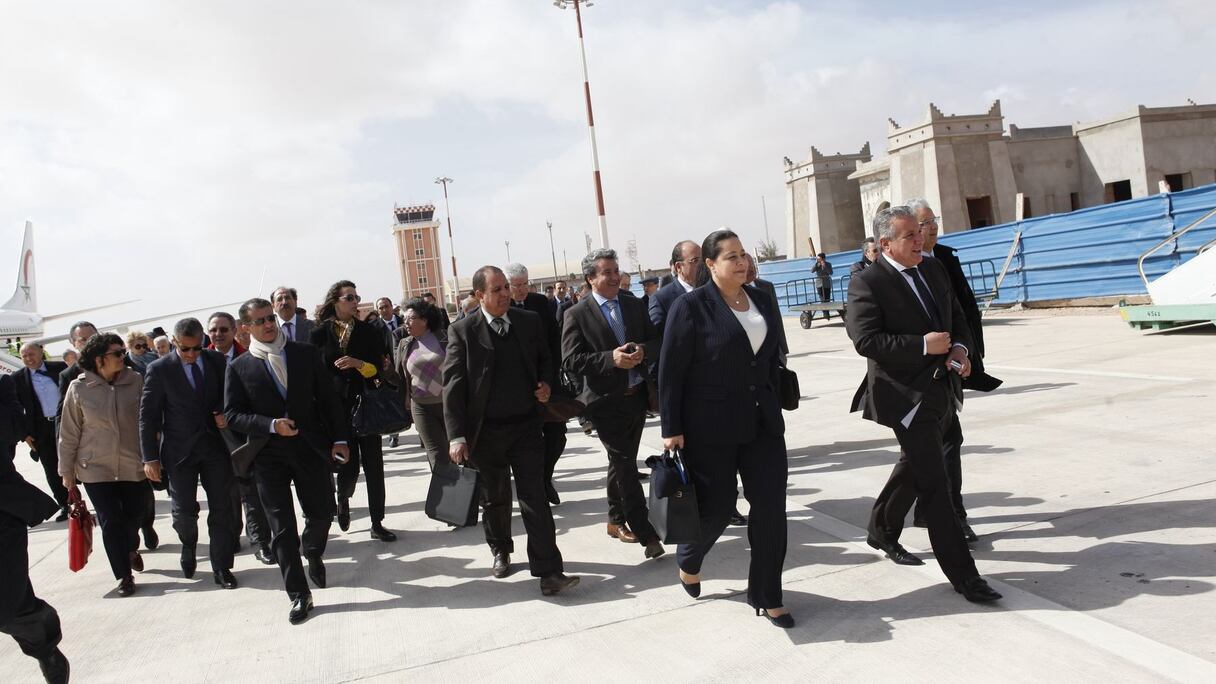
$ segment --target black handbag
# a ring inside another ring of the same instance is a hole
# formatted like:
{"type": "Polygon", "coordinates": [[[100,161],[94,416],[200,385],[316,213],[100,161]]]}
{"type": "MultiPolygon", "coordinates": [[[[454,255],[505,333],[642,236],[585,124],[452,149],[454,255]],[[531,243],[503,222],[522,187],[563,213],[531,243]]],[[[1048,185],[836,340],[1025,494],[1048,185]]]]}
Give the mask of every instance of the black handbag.
{"type": "Polygon", "coordinates": [[[356,397],[351,416],[352,429],[357,437],[395,434],[409,429],[412,425],[412,417],[405,407],[399,391],[385,383],[365,383],[364,391],[356,397]]]}
{"type": "Polygon", "coordinates": [[[477,508],[479,484],[479,473],[475,469],[454,464],[447,460],[441,459],[435,465],[431,478],[425,505],[425,513],[429,518],[461,527],[476,525],[478,515],[477,508]]]}
{"type": "Polygon", "coordinates": [[[782,365],[778,365],[779,392],[779,396],[781,408],[788,411],[792,411],[798,408],[801,394],[799,384],[798,377],[796,373],[782,365]]]}
{"type": "Polygon", "coordinates": [[[700,514],[695,489],[687,470],[684,466],[682,455],[677,450],[673,452],[666,451],[660,456],[649,456],[645,463],[652,468],[648,500],[648,519],[663,543],[688,544],[700,542],[701,537],[700,514]]]}

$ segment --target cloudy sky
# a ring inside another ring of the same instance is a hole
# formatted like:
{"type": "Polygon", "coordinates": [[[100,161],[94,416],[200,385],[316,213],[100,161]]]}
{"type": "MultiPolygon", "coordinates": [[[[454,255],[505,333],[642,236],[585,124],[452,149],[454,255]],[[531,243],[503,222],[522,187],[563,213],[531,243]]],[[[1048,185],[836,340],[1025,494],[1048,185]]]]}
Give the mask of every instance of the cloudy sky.
{"type": "MultiPolygon", "coordinates": [[[[43,2],[0,0],[0,269],[0,290],[12,283],[24,220],[36,223],[40,306],[44,314],[139,296],[141,314],[239,300],[281,282],[298,286],[305,304],[315,304],[330,281],[350,277],[365,297],[400,293],[389,229],[393,205],[443,200],[435,176],[450,175],[457,259],[465,276],[482,263],[504,263],[509,239],[512,256],[545,276],[552,270],[545,221],[553,221],[559,267],[565,252],[573,269],[583,252],[583,231],[597,232],[574,17],[546,0],[139,2],[43,2]]],[[[905,123],[921,120],[930,100],[948,113],[979,112],[1000,97],[1008,125],[1050,125],[1104,117],[1136,106],[1216,101],[1216,78],[1210,65],[1216,15],[1210,2],[974,2],[770,2],[734,0],[599,0],[584,16],[610,234],[615,248],[636,237],[643,266],[663,265],[672,243],[729,224],[752,246],[764,237],[763,195],[772,237],[784,241],[782,156],[804,160],[812,144],[825,153],[855,151],[869,140],[877,154],[885,149],[886,117],[905,123]]]]}

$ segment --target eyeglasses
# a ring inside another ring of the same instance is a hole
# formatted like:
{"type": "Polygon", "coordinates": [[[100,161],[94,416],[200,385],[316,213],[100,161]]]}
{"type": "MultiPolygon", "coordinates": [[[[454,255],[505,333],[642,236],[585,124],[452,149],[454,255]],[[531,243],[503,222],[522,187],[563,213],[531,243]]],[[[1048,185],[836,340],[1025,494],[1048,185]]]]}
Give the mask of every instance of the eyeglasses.
{"type": "Polygon", "coordinates": [[[256,318],[249,321],[249,325],[254,326],[261,326],[265,324],[276,324],[277,320],[275,316],[271,315],[266,317],[256,318]]]}
{"type": "Polygon", "coordinates": [[[132,349],[137,350],[147,350],[149,346],[145,343],[136,343],[132,345],[132,349]]]}
{"type": "Polygon", "coordinates": [[[939,218],[940,217],[935,216],[931,216],[931,217],[918,221],[918,226],[924,227],[931,224],[936,226],[939,218]]]}
{"type": "Polygon", "coordinates": [[[177,348],[179,352],[186,353],[199,352],[203,351],[205,347],[201,345],[191,346],[192,347],[180,346],[177,348]]]}
{"type": "Polygon", "coordinates": [[[361,297],[356,294],[351,294],[347,294],[341,295],[338,298],[339,300],[347,302],[356,302],[356,303],[361,301],[361,297]]]}
{"type": "Polygon", "coordinates": [[[218,333],[223,334],[229,333],[232,330],[228,327],[213,327],[209,328],[208,332],[213,335],[218,333]]]}

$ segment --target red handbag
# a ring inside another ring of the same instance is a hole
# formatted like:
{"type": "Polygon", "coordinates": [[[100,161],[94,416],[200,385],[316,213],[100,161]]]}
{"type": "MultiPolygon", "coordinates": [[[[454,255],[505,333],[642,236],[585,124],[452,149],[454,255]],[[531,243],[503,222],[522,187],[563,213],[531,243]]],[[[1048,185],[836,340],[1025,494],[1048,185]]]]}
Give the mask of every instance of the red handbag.
{"type": "Polygon", "coordinates": [[[77,572],[84,568],[92,551],[93,539],[94,516],[90,513],[77,487],[73,487],[69,494],[69,502],[71,509],[68,525],[69,543],[69,567],[71,571],[77,572]]]}

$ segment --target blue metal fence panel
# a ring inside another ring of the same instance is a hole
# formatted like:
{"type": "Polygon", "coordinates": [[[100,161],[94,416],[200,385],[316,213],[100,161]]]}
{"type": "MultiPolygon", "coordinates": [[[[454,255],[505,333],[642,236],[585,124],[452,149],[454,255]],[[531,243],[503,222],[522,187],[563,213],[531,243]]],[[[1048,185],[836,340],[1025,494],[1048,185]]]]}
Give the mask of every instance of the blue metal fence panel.
{"type": "MultiPolygon", "coordinates": [[[[967,231],[945,234],[940,241],[957,249],[962,262],[989,260],[1000,270],[1019,230],[1022,234],[1021,242],[999,292],[998,303],[1009,303],[1146,293],[1136,265],[1140,255],[1157,243],[1216,207],[1216,184],[1185,191],[1145,197],[1071,212],[967,231]]],[[[1216,239],[1216,219],[1210,219],[1145,261],[1145,269],[1150,281],[1195,256],[1201,246],[1216,239]]],[[[784,295],[784,282],[810,277],[814,259],[806,258],[764,263],[760,265],[761,276],[776,283],[779,295],[784,295]]],[[[836,280],[848,273],[848,266],[860,259],[859,249],[828,255],[836,280]]],[[[789,302],[783,298],[781,304],[788,310],[789,302]]]]}

